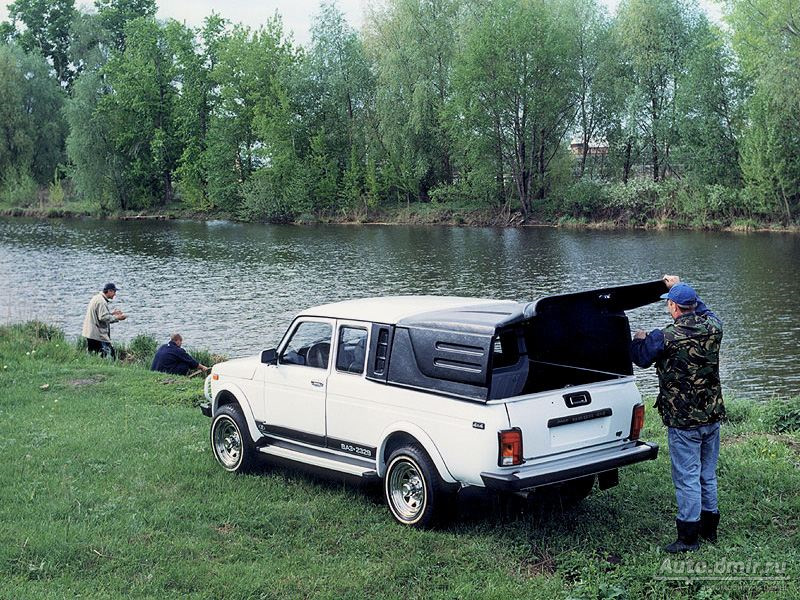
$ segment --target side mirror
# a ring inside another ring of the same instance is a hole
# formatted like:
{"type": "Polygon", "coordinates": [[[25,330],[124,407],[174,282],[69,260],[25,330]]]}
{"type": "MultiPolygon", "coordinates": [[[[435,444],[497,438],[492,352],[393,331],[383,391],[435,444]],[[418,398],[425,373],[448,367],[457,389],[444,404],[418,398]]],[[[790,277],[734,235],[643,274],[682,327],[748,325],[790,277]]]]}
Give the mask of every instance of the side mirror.
{"type": "Polygon", "coordinates": [[[273,365],[277,364],[277,354],[276,349],[268,349],[261,352],[261,363],[269,365],[273,365]]]}

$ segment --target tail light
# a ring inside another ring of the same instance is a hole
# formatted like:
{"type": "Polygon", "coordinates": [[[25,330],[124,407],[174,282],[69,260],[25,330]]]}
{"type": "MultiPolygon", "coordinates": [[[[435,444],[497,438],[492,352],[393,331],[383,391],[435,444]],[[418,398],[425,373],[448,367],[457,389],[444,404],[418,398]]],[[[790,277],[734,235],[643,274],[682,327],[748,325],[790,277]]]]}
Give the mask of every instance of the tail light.
{"type": "Polygon", "coordinates": [[[512,466],[522,464],[523,460],[522,435],[520,428],[511,429],[499,432],[499,458],[498,462],[499,466],[512,466]]]}
{"type": "Polygon", "coordinates": [[[634,440],[639,438],[642,429],[644,425],[645,413],[645,408],[644,404],[636,404],[633,409],[630,434],[629,439],[634,440]]]}

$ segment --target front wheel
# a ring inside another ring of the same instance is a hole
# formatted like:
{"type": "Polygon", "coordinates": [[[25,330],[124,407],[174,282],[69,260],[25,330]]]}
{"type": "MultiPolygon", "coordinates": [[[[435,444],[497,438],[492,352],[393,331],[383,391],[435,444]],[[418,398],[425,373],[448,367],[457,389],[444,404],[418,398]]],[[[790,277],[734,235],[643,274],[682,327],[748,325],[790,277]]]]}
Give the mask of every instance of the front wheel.
{"type": "Polygon", "coordinates": [[[211,446],[216,459],[226,471],[238,473],[245,473],[253,471],[257,465],[257,451],[250,436],[246,421],[239,407],[234,404],[227,404],[219,408],[213,418],[210,433],[211,446]]]}
{"type": "Polygon", "coordinates": [[[440,506],[446,502],[446,492],[442,488],[437,470],[424,450],[415,445],[409,445],[394,451],[389,458],[384,484],[385,497],[392,516],[401,524],[424,529],[434,523],[440,512],[440,506]]]}

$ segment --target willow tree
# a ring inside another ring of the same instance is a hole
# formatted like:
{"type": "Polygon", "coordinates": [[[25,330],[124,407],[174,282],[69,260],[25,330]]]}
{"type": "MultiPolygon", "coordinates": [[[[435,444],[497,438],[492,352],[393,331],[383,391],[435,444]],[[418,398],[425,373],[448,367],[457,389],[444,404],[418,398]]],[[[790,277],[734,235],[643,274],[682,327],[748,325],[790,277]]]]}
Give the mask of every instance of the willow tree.
{"type": "Polygon", "coordinates": [[[628,65],[634,91],[634,97],[640,101],[635,114],[644,143],[648,148],[653,180],[661,180],[670,168],[670,155],[678,141],[679,124],[680,116],[677,109],[676,99],[686,70],[686,63],[691,40],[691,32],[697,15],[696,8],[680,0],[624,0],[620,4],[615,25],[618,29],[618,37],[622,45],[622,61],[628,65]]]}
{"type": "Polygon", "coordinates": [[[209,202],[215,207],[237,212],[240,208],[242,187],[256,170],[265,164],[263,153],[264,142],[257,123],[259,115],[270,110],[277,102],[275,83],[296,59],[296,52],[289,41],[285,39],[281,19],[277,15],[255,30],[239,25],[216,33],[213,42],[214,63],[209,75],[211,83],[210,106],[205,148],[202,159],[207,178],[209,202]]]}
{"type": "Polygon", "coordinates": [[[62,115],[64,94],[57,80],[50,75],[50,67],[43,57],[37,53],[27,53],[19,45],[0,45],[0,114],[0,186],[8,191],[31,180],[42,185],[52,180],[56,169],[64,158],[64,140],[66,133],[62,115]]]}
{"type": "Polygon", "coordinates": [[[741,62],[743,72],[751,84],[752,92],[745,105],[747,126],[743,130],[741,163],[743,174],[749,189],[765,210],[782,212],[786,221],[791,221],[800,202],[800,97],[797,92],[800,87],[800,4],[795,0],[776,2],[768,0],[732,0],[730,22],[734,32],[734,46],[741,62]]]}
{"type": "Polygon", "coordinates": [[[574,21],[566,18],[569,13],[567,3],[544,3],[533,0],[493,0],[480,5],[466,22],[463,54],[459,61],[456,79],[457,124],[468,134],[461,139],[463,144],[496,149],[495,159],[503,170],[503,177],[509,174],[523,215],[528,217],[536,199],[544,198],[549,191],[551,163],[561,150],[575,114],[576,101],[577,63],[573,31],[574,21]]]}
{"type": "Polygon", "coordinates": [[[446,116],[446,107],[452,93],[452,75],[462,2],[458,0],[390,0],[384,9],[371,14],[367,27],[367,45],[376,64],[378,77],[377,104],[379,127],[377,132],[378,140],[386,155],[393,185],[406,198],[427,200],[431,189],[440,184],[453,182],[453,147],[446,116]]]}

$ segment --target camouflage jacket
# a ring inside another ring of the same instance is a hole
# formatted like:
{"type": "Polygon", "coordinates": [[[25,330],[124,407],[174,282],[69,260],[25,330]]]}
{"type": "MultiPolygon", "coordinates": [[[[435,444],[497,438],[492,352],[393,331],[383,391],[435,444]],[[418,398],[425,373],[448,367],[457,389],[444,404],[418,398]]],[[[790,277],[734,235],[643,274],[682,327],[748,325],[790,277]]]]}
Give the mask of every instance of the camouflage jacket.
{"type": "Polygon", "coordinates": [[[659,393],[656,406],[666,426],[686,429],[718,421],[725,416],[719,373],[719,351],[723,333],[721,320],[700,301],[694,312],[680,316],[674,323],[662,329],[653,330],[644,340],[633,340],[631,347],[631,356],[634,362],[641,367],[648,367],[655,362],[659,381],[659,393]]]}

